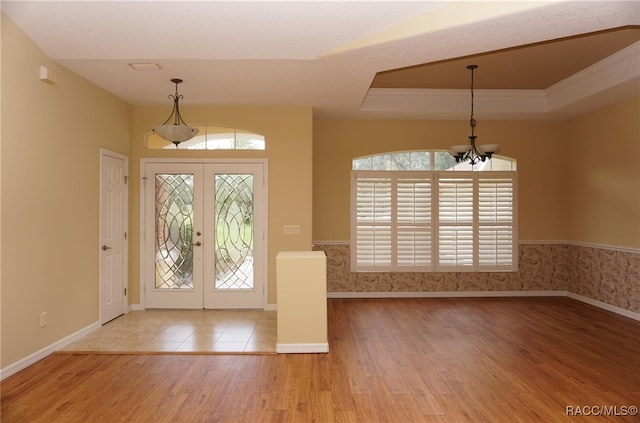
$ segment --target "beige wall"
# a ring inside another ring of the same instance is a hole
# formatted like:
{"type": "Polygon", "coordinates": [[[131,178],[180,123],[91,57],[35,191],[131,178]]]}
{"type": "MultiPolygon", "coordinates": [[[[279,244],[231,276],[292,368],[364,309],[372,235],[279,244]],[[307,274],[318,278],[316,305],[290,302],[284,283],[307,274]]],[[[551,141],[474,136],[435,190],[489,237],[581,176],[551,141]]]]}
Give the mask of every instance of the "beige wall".
{"type": "Polygon", "coordinates": [[[0,365],[4,367],[57,341],[93,323],[98,320],[99,170],[100,147],[124,154],[128,153],[131,109],[128,105],[50,60],[3,13],[2,18],[2,152],[1,163],[2,221],[1,318],[2,336],[0,365]],[[39,65],[44,65],[57,74],[57,85],[49,85],[39,80],[39,65]],[[48,326],[39,328],[40,312],[48,312],[48,326]]]}
{"type": "MultiPolygon", "coordinates": [[[[440,121],[354,121],[320,120],[314,122],[314,241],[345,241],[349,239],[349,193],[351,161],[355,157],[390,151],[429,149],[447,149],[450,145],[468,142],[469,129],[468,122],[440,121]]],[[[521,240],[566,240],[568,235],[566,222],[568,217],[567,184],[558,181],[566,180],[568,173],[566,163],[566,129],[562,123],[492,122],[479,121],[477,133],[480,144],[497,143],[501,145],[500,154],[517,159],[519,192],[519,235],[521,240]]]]}
{"type": "Polygon", "coordinates": [[[569,150],[564,164],[570,169],[570,218],[568,224],[570,231],[569,240],[576,242],[631,248],[640,248],[640,97],[635,97],[628,100],[576,119],[568,123],[569,131],[569,150]]]}
{"type": "Polygon", "coordinates": [[[281,251],[310,251],[312,243],[312,169],[312,109],[308,107],[181,107],[181,113],[187,122],[194,124],[206,123],[245,129],[265,136],[266,151],[205,151],[168,149],[164,150],[150,150],[145,147],[144,138],[151,128],[165,120],[171,109],[171,105],[168,101],[165,107],[134,107],[131,154],[130,219],[130,304],[140,303],[140,263],[138,251],[139,235],[139,202],[140,158],[160,157],[169,158],[268,158],[268,218],[269,257],[268,262],[268,300],[271,305],[276,303],[275,255],[281,251]],[[284,225],[300,225],[300,235],[283,235],[284,225]]]}
{"type": "MultiPolygon", "coordinates": [[[[633,248],[640,248],[640,98],[633,98],[567,122],[505,122],[479,121],[478,128],[479,143],[499,143],[502,147],[500,154],[517,159],[519,188],[519,237],[521,241],[565,241],[633,248]]],[[[447,121],[377,121],[319,120],[314,122],[314,241],[349,241],[349,181],[352,158],[389,151],[420,149],[445,149],[452,144],[464,142],[468,134],[468,123],[447,121]]]]}

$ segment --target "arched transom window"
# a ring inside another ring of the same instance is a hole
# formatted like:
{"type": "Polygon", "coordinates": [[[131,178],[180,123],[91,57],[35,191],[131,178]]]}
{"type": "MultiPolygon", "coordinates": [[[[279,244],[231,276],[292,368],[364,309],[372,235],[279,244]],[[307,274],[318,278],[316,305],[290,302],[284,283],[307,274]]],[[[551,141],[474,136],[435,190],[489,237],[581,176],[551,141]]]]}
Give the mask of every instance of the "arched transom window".
{"type": "Polygon", "coordinates": [[[397,171],[442,171],[446,170],[455,171],[468,171],[472,170],[477,171],[512,171],[516,170],[516,160],[501,156],[494,155],[492,159],[478,164],[472,168],[468,163],[456,163],[455,159],[448,151],[428,150],[422,150],[418,151],[408,151],[392,152],[360,157],[353,159],[352,164],[352,170],[374,170],[397,171]]]}
{"type": "MultiPolygon", "coordinates": [[[[264,136],[250,131],[237,128],[217,126],[204,124],[205,125],[191,125],[199,129],[198,135],[191,139],[179,144],[179,149],[202,150],[265,150],[266,145],[264,136]]],[[[152,132],[147,135],[147,147],[150,149],[176,149],[175,145],[163,139],[156,134],[152,132]]]]}

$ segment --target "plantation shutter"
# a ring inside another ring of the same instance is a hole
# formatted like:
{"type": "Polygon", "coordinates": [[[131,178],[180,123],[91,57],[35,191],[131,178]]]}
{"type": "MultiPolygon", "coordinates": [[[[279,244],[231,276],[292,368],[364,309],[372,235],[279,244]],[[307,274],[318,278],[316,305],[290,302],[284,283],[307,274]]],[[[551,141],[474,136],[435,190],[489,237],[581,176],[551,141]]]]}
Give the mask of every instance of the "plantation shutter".
{"type": "Polygon", "coordinates": [[[390,272],[397,271],[448,272],[471,271],[517,271],[517,223],[516,173],[512,171],[462,171],[458,172],[400,171],[364,171],[352,171],[351,271],[369,271],[390,272]]]}
{"type": "Polygon", "coordinates": [[[432,266],[432,200],[431,177],[398,177],[396,184],[396,208],[396,263],[398,267],[411,266],[413,271],[424,271],[431,270],[432,266]]]}
{"type": "Polygon", "coordinates": [[[438,183],[439,187],[438,199],[439,205],[438,240],[439,245],[438,262],[440,268],[450,267],[446,270],[468,270],[474,265],[474,238],[473,234],[474,214],[474,186],[472,177],[452,176],[440,176],[438,183]]]}
{"type": "Polygon", "coordinates": [[[510,270],[514,264],[515,247],[514,232],[514,179],[510,177],[479,177],[478,182],[478,266],[490,267],[496,270],[510,270]]]}
{"type": "Polygon", "coordinates": [[[392,187],[392,178],[388,176],[376,176],[376,172],[362,172],[371,176],[356,177],[354,172],[355,183],[351,183],[355,188],[355,193],[352,193],[352,199],[355,198],[355,222],[355,235],[356,253],[354,258],[360,270],[378,270],[391,267],[392,232],[391,227],[392,199],[391,195],[392,187]]]}

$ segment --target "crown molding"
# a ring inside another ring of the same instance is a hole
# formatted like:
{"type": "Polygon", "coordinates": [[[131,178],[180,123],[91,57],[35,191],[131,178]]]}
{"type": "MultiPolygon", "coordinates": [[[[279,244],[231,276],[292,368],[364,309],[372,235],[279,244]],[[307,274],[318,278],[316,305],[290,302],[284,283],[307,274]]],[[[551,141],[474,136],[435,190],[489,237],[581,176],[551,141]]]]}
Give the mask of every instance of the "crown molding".
{"type": "MultiPolygon", "coordinates": [[[[475,90],[476,117],[480,120],[566,120],[640,94],[640,42],[638,42],[563,80],[544,90],[475,90]]],[[[469,113],[469,90],[439,89],[396,89],[374,88],[369,90],[360,108],[360,112],[374,116],[383,113],[393,118],[457,120],[467,118],[469,113]]]]}

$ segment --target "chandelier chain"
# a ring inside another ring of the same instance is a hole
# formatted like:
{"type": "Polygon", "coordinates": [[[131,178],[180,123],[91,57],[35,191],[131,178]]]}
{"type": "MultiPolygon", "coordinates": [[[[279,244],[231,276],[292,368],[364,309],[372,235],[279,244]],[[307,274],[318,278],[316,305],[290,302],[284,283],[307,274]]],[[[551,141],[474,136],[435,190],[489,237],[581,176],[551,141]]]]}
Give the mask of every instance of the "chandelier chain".
{"type": "Polygon", "coordinates": [[[490,159],[494,153],[498,151],[499,147],[497,144],[484,145],[479,148],[476,144],[475,128],[477,125],[474,115],[474,102],[475,98],[474,87],[474,70],[478,68],[478,66],[473,64],[466,67],[471,71],[471,101],[470,120],[471,134],[469,137],[469,145],[458,145],[452,146],[450,153],[454,156],[457,163],[468,162],[472,166],[490,159]]]}

